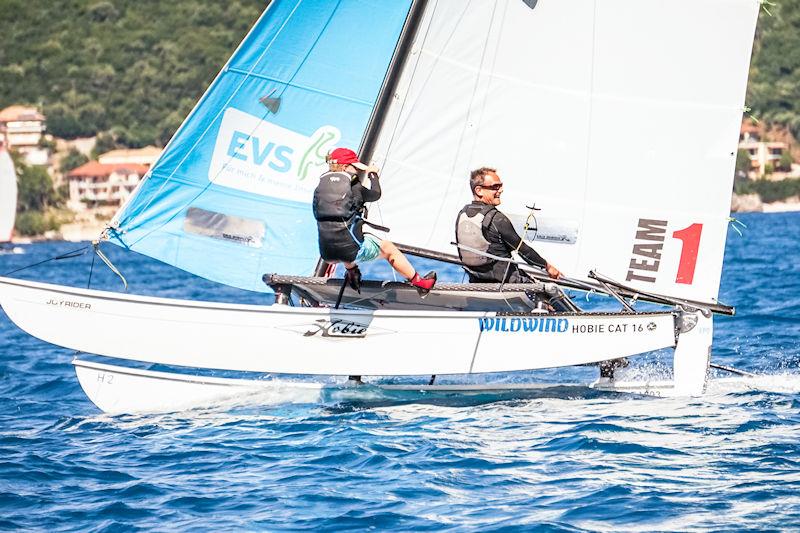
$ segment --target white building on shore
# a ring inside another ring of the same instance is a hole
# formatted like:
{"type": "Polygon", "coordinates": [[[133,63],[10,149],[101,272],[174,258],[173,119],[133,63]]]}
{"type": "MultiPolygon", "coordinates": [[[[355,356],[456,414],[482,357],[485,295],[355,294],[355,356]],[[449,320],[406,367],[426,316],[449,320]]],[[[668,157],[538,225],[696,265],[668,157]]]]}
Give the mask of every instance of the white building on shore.
{"type": "Polygon", "coordinates": [[[104,164],[97,161],[91,161],[74,169],[68,173],[69,187],[69,207],[77,212],[89,207],[106,206],[119,206],[128,198],[149,167],[145,165],[132,163],[104,164]]]}
{"type": "Polygon", "coordinates": [[[91,161],[72,170],[68,174],[70,196],[69,207],[77,212],[90,207],[109,206],[119,206],[128,198],[141,179],[163,151],[153,145],[140,149],[119,149],[110,151],[100,155],[97,161],[91,161]]]}
{"type": "Polygon", "coordinates": [[[24,156],[26,163],[33,165],[47,165],[49,157],[48,150],[38,146],[46,130],[45,117],[35,107],[18,105],[13,105],[0,110],[0,137],[8,147],[24,156]]]}
{"type": "Polygon", "coordinates": [[[120,149],[112,150],[103,154],[98,157],[98,161],[103,164],[138,164],[152,166],[161,154],[163,150],[154,146],[149,146],[139,149],[120,149]]]}

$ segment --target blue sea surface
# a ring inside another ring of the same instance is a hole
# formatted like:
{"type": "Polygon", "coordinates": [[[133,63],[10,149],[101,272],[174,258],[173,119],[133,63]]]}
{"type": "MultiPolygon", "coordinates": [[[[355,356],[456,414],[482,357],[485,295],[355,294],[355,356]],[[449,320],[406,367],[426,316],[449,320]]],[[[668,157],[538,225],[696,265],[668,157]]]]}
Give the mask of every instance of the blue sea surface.
{"type": "MultiPolygon", "coordinates": [[[[73,352],[44,343],[20,331],[0,310],[0,530],[99,531],[139,530],[248,531],[304,530],[603,531],[791,531],[800,526],[800,213],[741,215],[744,236],[729,231],[720,300],[737,306],[737,316],[715,318],[714,361],[758,374],[750,379],[714,372],[706,396],[690,399],[670,399],[603,393],[580,387],[564,387],[525,397],[450,398],[329,396],[302,403],[295,397],[270,397],[270,401],[210,406],[173,414],[109,416],[101,413],[81,391],[72,366],[73,352]]],[[[130,282],[133,293],[203,300],[268,303],[271,297],[222,287],[145,258],[109,246],[105,251],[130,282]]],[[[88,253],[18,272],[17,277],[86,287],[90,270],[92,288],[121,290],[121,281],[88,253]]],[[[51,242],[23,246],[24,254],[0,254],[0,274],[86,246],[74,243],[51,242]]],[[[544,372],[545,380],[586,382],[596,375],[595,368],[544,372]]],[[[439,278],[460,279],[457,268],[448,267],[439,278]]],[[[370,272],[371,277],[391,276],[379,267],[370,272]]],[[[660,370],[657,357],[642,372],[660,370]]]]}

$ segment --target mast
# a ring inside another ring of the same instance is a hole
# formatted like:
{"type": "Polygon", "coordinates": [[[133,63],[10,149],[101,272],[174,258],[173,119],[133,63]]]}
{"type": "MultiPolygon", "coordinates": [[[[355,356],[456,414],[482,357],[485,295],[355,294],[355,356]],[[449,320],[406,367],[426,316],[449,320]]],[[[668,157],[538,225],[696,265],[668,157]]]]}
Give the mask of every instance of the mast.
{"type": "Polygon", "coordinates": [[[359,151],[360,160],[368,163],[372,157],[378,137],[383,127],[390,104],[403,70],[427,5],[427,0],[413,0],[406,22],[399,38],[397,47],[390,64],[374,110],[367,126],[365,136],[359,151]]]}
{"type": "MultiPolygon", "coordinates": [[[[412,45],[415,39],[427,5],[427,0],[413,0],[391,61],[374,109],[367,126],[363,140],[359,150],[359,159],[366,162],[370,160],[390,107],[391,101],[404,68],[412,45]]],[[[329,264],[320,258],[314,272],[314,276],[324,276],[329,264]]]]}

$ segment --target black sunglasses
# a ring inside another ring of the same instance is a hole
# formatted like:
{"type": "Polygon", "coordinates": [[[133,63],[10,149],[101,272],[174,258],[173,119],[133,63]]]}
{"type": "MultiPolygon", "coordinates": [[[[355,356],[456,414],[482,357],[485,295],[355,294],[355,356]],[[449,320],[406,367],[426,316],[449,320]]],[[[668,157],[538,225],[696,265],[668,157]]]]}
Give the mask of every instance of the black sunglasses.
{"type": "Polygon", "coordinates": [[[503,187],[503,183],[495,183],[497,184],[489,185],[477,185],[480,187],[484,189],[489,189],[495,191],[497,191],[503,187]]]}

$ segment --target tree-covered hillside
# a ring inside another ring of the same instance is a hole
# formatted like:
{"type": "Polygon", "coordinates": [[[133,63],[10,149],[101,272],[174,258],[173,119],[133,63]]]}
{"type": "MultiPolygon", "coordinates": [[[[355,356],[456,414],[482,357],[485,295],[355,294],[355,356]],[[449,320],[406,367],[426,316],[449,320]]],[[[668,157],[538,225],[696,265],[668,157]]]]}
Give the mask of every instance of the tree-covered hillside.
{"type": "Polygon", "coordinates": [[[800,0],[774,0],[775,3],[766,2],[759,17],[748,88],[747,105],[751,107],[754,116],[763,121],[787,127],[795,138],[800,138],[800,0]]]}
{"type": "MultiPolygon", "coordinates": [[[[60,0],[0,0],[0,107],[16,103],[40,104],[48,118],[48,130],[56,136],[69,138],[109,131],[124,145],[164,144],[266,5],[268,0],[60,0]]],[[[788,127],[797,139],[800,135],[800,0],[777,0],[778,5],[764,4],[771,14],[761,11],[747,100],[757,118],[788,127]]]]}
{"type": "Polygon", "coordinates": [[[112,131],[121,143],[132,146],[166,142],[266,5],[266,0],[172,0],[167,2],[159,0],[0,0],[0,108],[17,103],[42,104],[51,134],[66,138],[91,135],[103,131],[112,131]]]}

